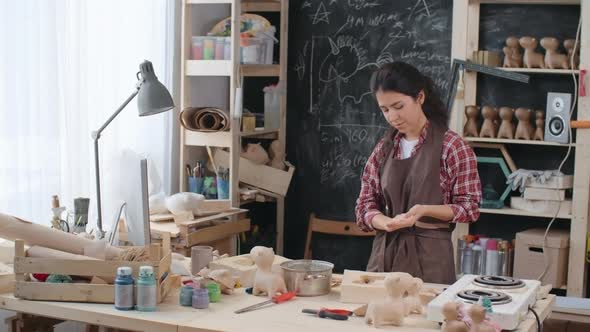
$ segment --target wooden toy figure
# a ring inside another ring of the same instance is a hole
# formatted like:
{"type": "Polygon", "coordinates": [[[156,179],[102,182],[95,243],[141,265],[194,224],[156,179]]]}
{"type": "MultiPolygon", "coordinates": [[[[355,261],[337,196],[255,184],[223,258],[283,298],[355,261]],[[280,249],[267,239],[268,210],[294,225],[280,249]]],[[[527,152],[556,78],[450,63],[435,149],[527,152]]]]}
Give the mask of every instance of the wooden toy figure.
{"type": "Polygon", "coordinates": [[[483,137],[496,138],[497,136],[497,123],[496,121],[498,117],[498,112],[496,108],[489,106],[483,106],[482,111],[482,115],[484,120],[479,137],[483,137]]]}
{"type": "Polygon", "coordinates": [[[464,127],[464,136],[467,137],[477,137],[479,136],[478,131],[478,124],[477,119],[480,111],[479,107],[475,106],[466,106],[465,110],[466,118],[467,116],[467,121],[464,127]]]}
{"type": "Polygon", "coordinates": [[[480,305],[474,304],[469,309],[469,315],[472,321],[472,324],[468,332],[495,332],[495,329],[491,326],[485,323],[484,321],[486,317],[486,313],[484,308],[480,305]]]}
{"type": "Polygon", "coordinates": [[[538,140],[543,141],[544,139],[545,119],[545,114],[542,110],[537,110],[535,113],[535,120],[536,128],[534,134],[534,140],[538,140]]]}
{"type": "Polygon", "coordinates": [[[501,107],[499,111],[499,115],[501,119],[501,124],[498,133],[497,137],[499,138],[514,139],[515,127],[512,121],[514,113],[513,109],[509,107],[501,107]]]}
{"type": "Polygon", "coordinates": [[[410,274],[401,272],[394,272],[385,277],[384,282],[387,294],[385,299],[381,300],[371,301],[368,306],[365,317],[365,322],[377,328],[386,325],[402,326],[406,311],[403,296],[410,287],[413,281],[413,278],[410,274]]]}
{"type": "Polygon", "coordinates": [[[259,295],[265,293],[270,299],[278,293],[286,293],[287,289],[283,277],[279,274],[271,271],[272,265],[274,261],[274,250],[271,248],[260,246],[256,246],[251,249],[250,256],[254,261],[258,268],[255,275],[252,293],[254,295],[259,295]]]}
{"type": "Polygon", "coordinates": [[[580,46],[579,41],[574,50],[575,40],[573,39],[568,39],[564,41],[564,47],[567,51],[568,55],[568,63],[571,67],[571,61],[572,55],[574,58],[574,65],[572,69],[579,69],[580,56],[579,51],[580,53],[580,46]]]}
{"type": "Polygon", "coordinates": [[[421,300],[420,296],[420,292],[424,283],[423,283],[422,279],[418,278],[413,278],[411,285],[407,291],[407,295],[404,299],[405,309],[405,315],[412,313],[422,314],[424,310],[421,300]]]}
{"type": "Polygon", "coordinates": [[[445,321],[442,327],[442,332],[468,332],[468,329],[465,323],[459,320],[459,308],[461,304],[457,302],[449,302],[444,304],[442,310],[443,316],[445,317],[445,321]]]}
{"type": "Polygon", "coordinates": [[[541,39],[541,45],[545,50],[545,66],[550,69],[569,69],[568,55],[562,54],[558,52],[559,45],[559,41],[555,38],[551,37],[546,37],[541,39]]]}
{"type": "Polygon", "coordinates": [[[515,137],[516,139],[531,140],[534,133],[534,129],[531,122],[531,110],[526,108],[516,108],[515,114],[516,112],[516,117],[519,121],[516,129],[515,137]]]}
{"type": "Polygon", "coordinates": [[[545,65],[544,58],[542,54],[535,51],[535,50],[538,45],[538,41],[535,39],[537,38],[525,36],[520,38],[519,43],[525,50],[523,58],[523,63],[526,68],[539,68],[546,69],[545,65]]]}
{"type": "Polygon", "coordinates": [[[504,60],[503,67],[518,68],[522,67],[523,56],[520,50],[519,41],[517,37],[511,36],[506,39],[506,46],[502,49],[505,55],[504,60]]]}

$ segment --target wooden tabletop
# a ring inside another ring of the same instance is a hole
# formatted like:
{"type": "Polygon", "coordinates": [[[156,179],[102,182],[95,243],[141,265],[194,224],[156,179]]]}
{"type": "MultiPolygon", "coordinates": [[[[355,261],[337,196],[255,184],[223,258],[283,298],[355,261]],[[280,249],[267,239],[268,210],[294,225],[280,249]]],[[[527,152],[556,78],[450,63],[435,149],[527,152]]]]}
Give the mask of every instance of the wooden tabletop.
{"type": "MultiPolygon", "coordinates": [[[[0,294],[0,309],[3,309],[66,320],[78,321],[90,324],[139,331],[187,332],[218,331],[256,331],[268,330],[285,332],[296,331],[324,331],[336,329],[340,332],[376,331],[373,327],[367,326],[362,317],[352,317],[346,321],[335,321],[301,313],[304,308],[317,309],[322,307],[344,309],[355,309],[359,305],[339,303],[339,291],[336,287],[329,295],[317,297],[298,297],[288,302],[278,305],[273,305],[267,308],[235,315],[234,310],[263,301],[267,299],[246,294],[243,289],[237,289],[233,295],[223,295],[221,302],[211,304],[208,310],[200,310],[178,305],[178,289],[172,292],[158,308],[156,312],[121,311],[114,309],[113,305],[81,303],[30,301],[17,299],[11,294],[0,294]]],[[[408,327],[384,327],[385,330],[424,332],[440,331],[439,325],[417,315],[407,317],[404,324],[408,327]]],[[[555,295],[550,294],[548,298],[537,302],[535,309],[543,320],[548,316],[555,301],[555,295]]],[[[522,322],[517,332],[536,332],[536,322],[533,315],[529,313],[526,320],[522,322]]]]}

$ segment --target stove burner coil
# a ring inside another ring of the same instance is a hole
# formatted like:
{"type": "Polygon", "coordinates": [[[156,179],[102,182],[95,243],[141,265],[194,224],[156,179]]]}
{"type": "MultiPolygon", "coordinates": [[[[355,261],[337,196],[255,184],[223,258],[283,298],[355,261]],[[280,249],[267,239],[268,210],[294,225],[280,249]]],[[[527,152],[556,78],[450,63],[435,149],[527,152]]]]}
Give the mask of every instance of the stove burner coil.
{"type": "Polygon", "coordinates": [[[457,296],[466,302],[474,304],[477,303],[480,298],[484,296],[488,297],[491,301],[493,305],[497,305],[509,303],[513,300],[509,295],[501,292],[480,290],[464,290],[457,293],[457,296]]]}
{"type": "Polygon", "coordinates": [[[473,283],[480,287],[500,289],[510,289],[521,288],[525,286],[525,284],[522,280],[515,278],[503,276],[482,276],[476,277],[473,281],[473,283]]]}

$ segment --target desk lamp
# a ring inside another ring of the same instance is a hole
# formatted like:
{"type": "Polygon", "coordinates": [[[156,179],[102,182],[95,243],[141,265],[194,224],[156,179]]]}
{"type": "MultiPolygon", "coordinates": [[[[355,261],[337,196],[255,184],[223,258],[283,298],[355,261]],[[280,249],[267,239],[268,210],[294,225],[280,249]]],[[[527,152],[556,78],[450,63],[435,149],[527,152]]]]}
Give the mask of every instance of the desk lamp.
{"type": "Polygon", "coordinates": [[[139,116],[147,116],[156,114],[170,110],[174,107],[174,103],[169,92],[163,84],[159,82],[155,74],[152,63],[146,60],[140,64],[140,71],[136,74],[138,81],[135,90],[111,116],[106,121],[98,130],[92,133],[92,137],[94,141],[95,167],[97,211],[97,234],[100,239],[104,236],[102,225],[101,196],[100,185],[99,154],[98,141],[103,131],[126,106],[134,97],[138,95],[138,106],[139,116]]]}

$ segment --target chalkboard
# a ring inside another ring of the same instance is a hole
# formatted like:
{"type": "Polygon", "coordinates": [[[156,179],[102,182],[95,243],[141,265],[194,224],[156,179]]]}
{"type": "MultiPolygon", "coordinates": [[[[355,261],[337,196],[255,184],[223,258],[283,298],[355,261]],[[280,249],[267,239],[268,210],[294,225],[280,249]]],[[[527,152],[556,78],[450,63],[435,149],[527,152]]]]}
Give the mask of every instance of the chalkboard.
{"type": "MultiPolygon", "coordinates": [[[[399,60],[408,62],[416,66],[425,74],[431,76],[444,97],[449,89],[452,13],[452,0],[310,0],[298,1],[290,0],[287,136],[287,158],[297,166],[287,199],[287,250],[299,256],[302,244],[288,239],[304,238],[309,213],[314,212],[321,218],[353,221],[355,204],[360,188],[360,177],[368,157],[388,126],[384,120],[369,89],[370,74],[381,64],[399,60]]],[[[338,247],[354,247],[355,242],[348,242],[338,247]]],[[[346,260],[346,255],[341,254],[342,261],[346,260]]]]}
{"type": "MultiPolygon", "coordinates": [[[[544,37],[555,37],[561,42],[561,53],[566,53],[563,47],[563,40],[568,39],[574,39],[580,16],[580,6],[571,5],[482,5],[480,11],[480,40],[479,49],[498,52],[502,55],[502,49],[508,36],[533,36],[539,41],[544,37]]],[[[568,75],[532,75],[529,85],[484,75],[478,75],[478,105],[522,107],[545,110],[547,92],[566,92],[571,93],[574,89],[572,77],[568,75]]],[[[544,53],[544,49],[539,45],[536,52],[544,53]]]]}

